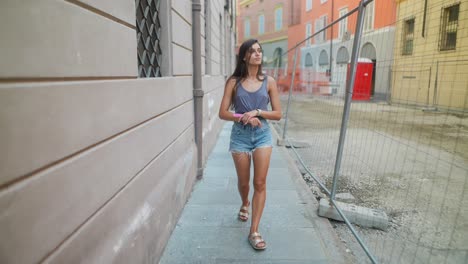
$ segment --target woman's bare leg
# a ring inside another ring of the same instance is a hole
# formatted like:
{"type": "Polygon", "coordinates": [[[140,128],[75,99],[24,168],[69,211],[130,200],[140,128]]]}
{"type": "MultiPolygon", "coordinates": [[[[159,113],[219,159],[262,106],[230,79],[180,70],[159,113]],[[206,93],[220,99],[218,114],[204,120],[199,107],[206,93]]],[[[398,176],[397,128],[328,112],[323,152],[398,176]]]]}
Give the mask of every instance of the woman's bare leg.
{"type": "MultiPolygon", "coordinates": [[[[272,151],[271,147],[257,148],[253,153],[254,171],[254,192],[252,204],[252,217],[250,233],[258,232],[258,228],[265,204],[266,196],[266,180],[272,151]]],[[[258,244],[259,247],[264,247],[264,242],[258,244]]]]}
{"type": "Polygon", "coordinates": [[[239,193],[241,197],[242,202],[242,206],[249,206],[249,200],[248,196],[249,194],[250,174],[251,158],[250,153],[232,153],[232,155],[235,165],[237,173],[238,181],[238,187],[239,193]]]}

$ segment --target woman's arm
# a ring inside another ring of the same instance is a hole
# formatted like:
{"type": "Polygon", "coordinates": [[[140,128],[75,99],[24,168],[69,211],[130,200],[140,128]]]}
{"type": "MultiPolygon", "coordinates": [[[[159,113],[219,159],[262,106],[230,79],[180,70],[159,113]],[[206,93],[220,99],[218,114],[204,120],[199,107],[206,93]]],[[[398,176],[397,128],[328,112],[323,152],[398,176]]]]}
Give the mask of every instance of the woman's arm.
{"type": "Polygon", "coordinates": [[[232,99],[236,82],[235,78],[230,78],[226,83],[223,96],[220,107],[219,112],[219,118],[224,120],[231,121],[239,121],[239,117],[235,117],[233,112],[230,112],[229,109],[232,103],[232,99]]]}
{"type": "Polygon", "coordinates": [[[276,120],[280,120],[282,118],[281,103],[280,105],[279,95],[276,82],[274,78],[270,76],[268,76],[268,91],[272,108],[272,111],[262,111],[261,116],[266,119],[276,120]]]}

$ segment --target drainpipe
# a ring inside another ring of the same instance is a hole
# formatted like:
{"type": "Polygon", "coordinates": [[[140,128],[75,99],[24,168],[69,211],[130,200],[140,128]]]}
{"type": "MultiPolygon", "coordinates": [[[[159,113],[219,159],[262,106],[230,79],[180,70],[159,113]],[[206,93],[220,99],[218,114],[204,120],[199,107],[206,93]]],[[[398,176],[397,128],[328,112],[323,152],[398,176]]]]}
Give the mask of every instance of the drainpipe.
{"type": "MultiPolygon", "coordinates": [[[[332,69],[333,51],[333,27],[335,26],[331,26],[330,29],[331,29],[330,44],[330,48],[329,65],[329,81],[332,82],[332,69]]],[[[331,20],[333,23],[334,19],[334,0],[331,0],[331,20]]]]}
{"type": "Polygon", "coordinates": [[[204,92],[201,83],[202,79],[201,66],[201,30],[200,19],[201,7],[200,0],[192,0],[192,43],[193,53],[192,51],[193,59],[193,85],[194,107],[194,118],[195,136],[195,140],[197,147],[197,179],[201,179],[203,175],[203,105],[203,100],[204,92]]]}
{"type": "MultiPolygon", "coordinates": [[[[209,0],[205,0],[204,2],[205,6],[205,43],[211,43],[211,13],[210,2],[209,0]]],[[[206,49],[205,54],[205,73],[206,75],[210,75],[212,74],[211,65],[211,49],[206,49]]]]}
{"type": "Polygon", "coordinates": [[[429,1],[425,0],[424,5],[424,10],[422,26],[422,36],[424,39],[425,35],[426,25],[427,9],[428,2],[429,1]]]}

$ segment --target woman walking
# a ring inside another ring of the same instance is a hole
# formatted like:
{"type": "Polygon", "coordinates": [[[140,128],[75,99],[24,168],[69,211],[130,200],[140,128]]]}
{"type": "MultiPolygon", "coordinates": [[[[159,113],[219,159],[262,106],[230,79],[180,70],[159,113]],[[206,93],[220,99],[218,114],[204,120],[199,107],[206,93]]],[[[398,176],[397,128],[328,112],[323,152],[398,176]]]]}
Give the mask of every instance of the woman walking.
{"type": "Polygon", "coordinates": [[[252,201],[252,211],[251,226],[248,240],[254,249],[261,250],[265,249],[267,245],[258,230],[266,199],[266,181],[272,150],[272,136],[267,120],[280,120],[282,115],[276,83],[273,78],[262,73],[262,49],[257,40],[249,39],[240,45],[237,64],[234,72],[227,81],[220,107],[219,116],[222,120],[234,121],[231,132],[230,149],[235,164],[238,180],[238,188],[242,202],[238,216],[240,221],[247,221],[249,217],[249,208],[250,172],[251,160],[253,160],[254,172],[254,191],[252,201]],[[228,111],[233,105],[235,112],[228,111]],[[266,106],[271,103],[271,112],[266,106]]]}

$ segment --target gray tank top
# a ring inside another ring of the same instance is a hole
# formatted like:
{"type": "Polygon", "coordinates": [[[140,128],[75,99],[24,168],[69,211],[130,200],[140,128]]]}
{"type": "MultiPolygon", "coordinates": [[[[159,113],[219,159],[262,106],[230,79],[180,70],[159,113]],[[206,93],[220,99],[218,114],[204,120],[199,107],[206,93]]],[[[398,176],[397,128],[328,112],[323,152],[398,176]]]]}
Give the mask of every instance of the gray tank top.
{"type": "Polygon", "coordinates": [[[256,109],[267,110],[267,105],[269,104],[270,100],[267,88],[267,81],[268,77],[266,75],[262,83],[260,88],[253,92],[250,92],[245,89],[239,81],[236,90],[236,95],[234,99],[234,104],[235,112],[243,114],[243,113],[251,111],[256,109]]]}

